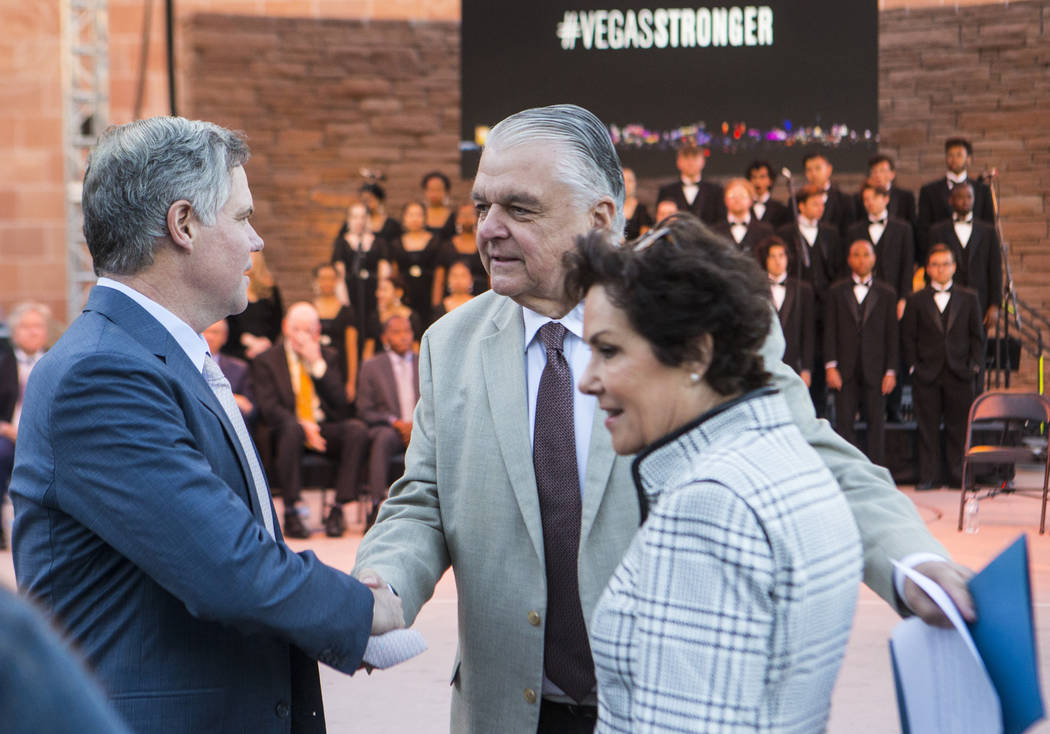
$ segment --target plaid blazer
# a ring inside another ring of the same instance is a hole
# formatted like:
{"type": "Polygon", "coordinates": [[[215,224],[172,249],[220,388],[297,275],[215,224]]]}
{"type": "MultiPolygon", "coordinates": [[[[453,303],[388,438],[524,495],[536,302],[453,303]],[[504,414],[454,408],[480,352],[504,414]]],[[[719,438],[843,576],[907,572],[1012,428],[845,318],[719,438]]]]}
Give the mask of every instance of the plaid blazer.
{"type": "Polygon", "coordinates": [[[592,617],[590,633],[598,683],[599,732],[794,732],[809,734],[826,729],[831,694],[851,627],[861,572],[860,540],[849,509],[835,480],[795,426],[781,396],[766,388],[726,403],[640,453],[633,467],[635,482],[652,509],[614,574],[592,617]]]}

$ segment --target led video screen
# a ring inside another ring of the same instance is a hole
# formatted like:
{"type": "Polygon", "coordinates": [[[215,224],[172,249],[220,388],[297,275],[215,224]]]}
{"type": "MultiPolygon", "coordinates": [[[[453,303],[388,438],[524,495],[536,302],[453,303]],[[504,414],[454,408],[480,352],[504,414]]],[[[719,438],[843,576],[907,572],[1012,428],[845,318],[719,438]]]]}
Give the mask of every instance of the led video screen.
{"type": "Polygon", "coordinates": [[[688,7],[656,7],[637,2],[578,2],[551,0],[494,3],[489,0],[462,0],[462,97],[461,150],[464,177],[472,177],[488,127],[511,113],[532,106],[571,102],[588,108],[607,124],[622,160],[642,177],[674,174],[674,150],[684,138],[692,138],[710,154],[706,172],[715,175],[739,174],[756,157],[798,170],[804,153],[822,149],[838,171],[861,171],[878,144],[877,0],[770,0],[760,5],[696,5],[688,7]]]}

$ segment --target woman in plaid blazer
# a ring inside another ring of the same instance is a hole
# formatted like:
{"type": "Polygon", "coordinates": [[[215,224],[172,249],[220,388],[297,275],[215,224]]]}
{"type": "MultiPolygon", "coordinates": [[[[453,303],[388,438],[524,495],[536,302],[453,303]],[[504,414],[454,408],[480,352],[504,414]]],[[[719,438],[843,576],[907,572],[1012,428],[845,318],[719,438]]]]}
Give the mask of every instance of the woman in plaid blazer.
{"type": "Polygon", "coordinates": [[[639,454],[632,465],[644,520],[594,612],[589,629],[598,685],[598,732],[816,732],[825,730],[832,689],[848,639],[861,571],[860,537],[836,481],[795,427],[784,401],[770,386],[758,351],[773,315],[765,282],[753,260],[736,252],[689,215],[675,216],[632,245],[617,248],[597,233],[582,239],[572,257],[571,283],[586,298],[584,335],[593,353],[579,388],[597,397],[618,454],[639,454]]]}

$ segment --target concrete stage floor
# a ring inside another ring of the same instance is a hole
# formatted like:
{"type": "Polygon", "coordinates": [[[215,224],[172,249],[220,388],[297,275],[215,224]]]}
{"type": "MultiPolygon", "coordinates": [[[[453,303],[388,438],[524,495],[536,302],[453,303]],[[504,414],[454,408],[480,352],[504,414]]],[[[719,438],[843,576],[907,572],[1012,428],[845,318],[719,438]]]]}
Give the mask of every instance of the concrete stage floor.
{"type": "MultiPolygon", "coordinates": [[[[456,649],[456,598],[453,574],[447,573],[414,624],[425,636],[429,649],[424,654],[396,668],[369,676],[360,672],[350,678],[321,665],[328,730],[334,734],[351,731],[437,733],[448,731],[449,677],[456,649]]],[[[932,533],[943,542],[956,560],[978,570],[1022,533],[1028,534],[1037,635],[1044,700],[1050,702],[1050,571],[1050,536],[1038,535],[1039,501],[1029,496],[1003,495],[980,503],[980,530],[975,536],[956,532],[959,493],[947,490],[916,493],[909,486],[901,489],[913,500],[932,533]]],[[[867,587],[860,587],[856,619],[845,661],[835,690],[829,732],[833,734],[886,734],[900,732],[888,656],[887,638],[898,619],[895,613],[867,587]]],[[[343,539],[327,539],[319,529],[310,540],[289,543],[296,550],[312,548],[322,560],[336,567],[350,570],[361,535],[360,519],[348,508],[351,529],[343,539]]],[[[0,553],[0,584],[14,586],[10,551],[0,553]]],[[[311,524],[320,527],[320,493],[306,492],[312,507],[311,524]]],[[[1041,486],[1041,474],[1018,474],[1017,485],[1023,487],[1041,486]]],[[[1050,734],[1050,723],[1044,722],[1029,730],[1034,734],[1050,734]]],[[[10,505],[5,508],[7,528],[10,522],[10,505]]]]}

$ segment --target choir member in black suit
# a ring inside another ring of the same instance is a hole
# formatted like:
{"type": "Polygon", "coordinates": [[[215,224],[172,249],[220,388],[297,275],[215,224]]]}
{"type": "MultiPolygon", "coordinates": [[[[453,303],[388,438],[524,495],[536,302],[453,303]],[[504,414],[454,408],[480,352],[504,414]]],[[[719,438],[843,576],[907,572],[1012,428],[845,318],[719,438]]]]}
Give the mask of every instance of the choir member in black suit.
{"type": "Polygon", "coordinates": [[[836,392],[836,431],[853,444],[857,445],[854,421],[858,406],[863,402],[867,423],[867,455],[873,463],[884,464],[885,396],[894,390],[899,354],[899,336],[895,305],[896,297],[891,287],[871,277],[876,261],[874,247],[867,240],[859,240],[851,245],[847,261],[852,274],[832,285],[826,298],[824,332],[824,350],[827,386],[836,392]]]}
{"type": "Polygon", "coordinates": [[[718,184],[702,180],[702,172],[706,162],[706,153],[693,142],[688,141],[679,148],[676,157],[676,164],[680,174],[678,181],[664,185],[658,190],[657,201],[674,200],[679,211],[687,211],[693,214],[709,225],[714,225],[726,218],[723,189],[718,184]]]}
{"type": "Polygon", "coordinates": [[[817,186],[807,185],[796,191],[798,214],[797,221],[781,227],[776,233],[792,247],[791,275],[800,275],[802,279],[811,284],[819,302],[831,283],[838,278],[843,269],[844,261],[841,249],[841,238],[835,228],[820,221],[825,207],[823,193],[817,186]],[[798,249],[804,246],[809,262],[808,266],[798,249]]]}
{"type": "Polygon", "coordinates": [[[848,233],[848,243],[864,238],[874,245],[876,256],[875,277],[892,287],[897,297],[897,317],[901,319],[907,297],[911,294],[914,269],[914,245],[911,227],[904,221],[888,214],[889,192],[869,182],[862,188],[862,205],[866,216],[852,225],[848,233]]]}
{"type": "Polygon", "coordinates": [[[636,195],[636,176],[632,168],[623,168],[625,194],[623,211],[625,219],[625,240],[633,240],[646,232],[653,226],[653,220],[644,203],[640,202],[636,195]]]}
{"type": "Polygon", "coordinates": [[[749,165],[745,174],[755,191],[755,199],[752,205],[752,213],[755,218],[770,225],[775,229],[793,221],[793,214],[787,206],[771,197],[771,190],[775,182],[776,178],[770,163],[763,160],[756,160],[749,165]]]}
{"type": "Polygon", "coordinates": [[[825,299],[830,284],[839,276],[842,259],[839,234],[834,228],[819,221],[824,209],[824,198],[822,190],[813,185],[806,185],[796,192],[798,214],[797,221],[782,227],[777,234],[789,245],[789,274],[797,277],[810,285],[814,293],[816,331],[814,345],[814,358],[810,392],[818,418],[828,415],[823,350],[823,318],[825,299]]]}
{"type": "Polygon", "coordinates": [[[805,175],[808,183],[817,187],[822,192],[825,202],[824,212],[820,221],[834,227],[842,238],[846,237],[847,230],[856,218],[852,197],[842,191],[831,183],[831,178],[833,167],[824,154],[817,152],[806,154],[803,160],[805,175]]]}
{"type": "Polygon", "coordinates": [[[963,138],[949,138],[945,142],[946,175],[922,186],[919,193],[917,234],[922,255],[920,262],[925,261],[925,252],[931,244],[935,243],[929,230],[934,224],[951,217],[953,210],[949,201],[950,193],[957,184],[967,183],[973,188],[974,196],[973,214],[976,219],[994,224],[994,212],[990,190],[987,185],[969,176],[968,171],[973,151],[971,143],[963,138]]]}
{"type": "Polygon", "coordinates": [[[974,205],[974,189],[967,183],[953,188],[950,199],[953,212],[950,218],[934,225],[930,230],[930,240],[932,244],[941,243],[947,244],[953,251],[957,265],[956,282],[976,290],[985,328],[990,330],[996,322],[1002,297],[1002,270],[1000,246],[998,236],[993,226],[975,216],[974,205]]]}
{"type": "Polygon", "coordinates": [[[774,236],[765,240],[759,247],[759,254],[769,278],[772,299],[778,315],[785,340],[784,362],[798,373],[805,384],[810,387],[812,381],[812,368],[815,356],[814,343],[816,331],[813,290],[809,284],[788,275],[788,246],[781,238],[774,236]]]}
{"type": "Polygon", "coordinates": [[[758,247],[762,241],[774,235],[774,230],[769,224],[758,221],[752,214],[751,208],[754,200],[754,189],[746,179],[737,178],[729,181],[725,189],[725,202],[727,210],[727,217],[713,227],[715,231],[732,240],[740,250],[758,259],[758,247]]]}
{"type": "Polygon", "coordinates": [[[941,459],[939,427],[943,418],[949,487],[961,487],[962,458],[969,407],[974,397],[974,381],[980,370],[983,357],[983,333],[981,327],[981,311],[974,290],[952,283],[956,265],[952,249],[942,243],[931,246],[926,265],[930,285],[909,297],[901,325],[902,351],[911,371],[919,440],[919,490],[931,489],[941,484],[941,459]]]}
{"type": "MultiPolygon", "coordinates": [[[[895,164],[892,158],[885,154],[879,153],[868,159],[868,177],[867,182],[887,190],[889,194],[889,200],[887,208],[890,216],[906,221],[913,230],[913,237],[917,221],[917,212],[915,195],[912,191],[895,186],[895,164]]],[[[854,208],[859,218],[863,217],[864,209],[861,191],[854,196],[854,208]]]]}

